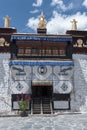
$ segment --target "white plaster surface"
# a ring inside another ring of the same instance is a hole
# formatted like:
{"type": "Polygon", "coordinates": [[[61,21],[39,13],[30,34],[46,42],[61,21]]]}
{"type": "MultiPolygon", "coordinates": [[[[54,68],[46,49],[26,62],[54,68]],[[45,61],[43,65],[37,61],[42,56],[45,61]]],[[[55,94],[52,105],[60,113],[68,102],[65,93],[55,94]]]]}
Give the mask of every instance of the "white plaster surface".
{"type": "Polygon", "coordinates": [[[8,65],[9,61],[10,55],[9,53],[2,53],[4,54],[0,53],[0,113],[1,113],[5,112],[3,113],[11,111],[11,94],[10,87],[9,84],[10,86],[9,73],[9,63],[8,65]]]}
{"type": "Polygon", "coordinates": [[[87,95],[87,55],[75,54],[73,54],[74,66],[74,85],[73,92],[71,94],[71,109],[75,111],[80,111],[83,109],[81,109],[83,105],[85,108],[85,104],[87,95]]]}

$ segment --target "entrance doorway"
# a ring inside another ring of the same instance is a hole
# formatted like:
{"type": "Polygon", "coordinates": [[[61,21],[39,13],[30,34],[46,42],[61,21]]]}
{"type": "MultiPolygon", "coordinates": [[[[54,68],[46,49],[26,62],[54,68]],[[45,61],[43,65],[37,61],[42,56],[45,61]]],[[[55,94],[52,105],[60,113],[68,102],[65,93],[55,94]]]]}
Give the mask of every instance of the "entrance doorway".
{"type": "Polygon", "coordinates": [[[40,86],[35,85],[33,86],[32,87],[32,97],[35,98],[36,97],[41,98],[45,97],[52,98],[52,85],[46,86],[48,85],[38,85],[40,86]]]}
{"type": "Polygon", "coordinates": [[[32,108],[31,109],[33,114],[39,114],[43,113],[44,114],[48,114],[52,113],[52,102],[51,98],[52,100],[53,87],[52,82],[47,81],[43,82],[39,81],[35,82],[33,80],[32,85],[32,108]]]}

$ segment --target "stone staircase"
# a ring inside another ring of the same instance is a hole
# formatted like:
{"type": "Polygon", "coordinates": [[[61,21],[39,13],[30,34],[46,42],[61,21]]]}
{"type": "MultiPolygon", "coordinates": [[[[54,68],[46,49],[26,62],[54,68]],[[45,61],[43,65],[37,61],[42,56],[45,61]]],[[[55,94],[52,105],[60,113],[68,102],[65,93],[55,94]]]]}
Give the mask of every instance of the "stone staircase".
{"type": "Polygon", "coordinates": [[[42,100],[42,104],[43,114],[51,114],[51,105],[53,104],[50,104],[50,98],[43,98],[42,100]]]}
{"type": "Polygon", "coordinates": [[[33,98],[32,103],[32,109],[31,107],[32,111],[32,114],[51,114],[52,112],[52,104],[50,98],[44,98],[46,97],[42,98],[33,98]]]}
{"type": "Polygon", "coordinates": [[[34,98],[33,101],[32,107],[33,111],[32,109],[33,114],[40,114],[41,112],[41,102],[40,98],[34,98]]]}

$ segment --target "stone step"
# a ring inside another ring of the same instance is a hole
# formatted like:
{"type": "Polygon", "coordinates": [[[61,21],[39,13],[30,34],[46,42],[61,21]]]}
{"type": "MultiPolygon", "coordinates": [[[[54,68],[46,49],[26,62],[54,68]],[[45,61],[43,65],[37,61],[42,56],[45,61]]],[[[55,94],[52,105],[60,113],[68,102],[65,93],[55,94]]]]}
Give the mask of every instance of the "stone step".
{"type": "Polygon", "coordinates": [[[42,114],[40,113],[46,114],[50,114],[51,113],[50,102],[50,98],[41,98],[43,99],[38,98],[34,98],[33,101],[32,108],[33,114],[42,114]]]}

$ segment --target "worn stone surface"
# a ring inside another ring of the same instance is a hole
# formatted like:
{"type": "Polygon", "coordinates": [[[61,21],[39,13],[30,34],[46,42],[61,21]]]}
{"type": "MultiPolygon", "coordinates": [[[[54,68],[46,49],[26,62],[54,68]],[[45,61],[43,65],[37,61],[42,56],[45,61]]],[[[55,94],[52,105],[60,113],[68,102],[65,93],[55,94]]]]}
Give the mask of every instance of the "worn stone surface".
{"type": "Polygon", "coordinates": [[[35,116],[23,117],[25,118],[21,117],[8,117],[0,118],[0,130],[87,130],[87,115],[86,113],[84,114],[69,115],[65,115],[51,116],[47,116],[49,117],[43,116],[35,116]]]}

